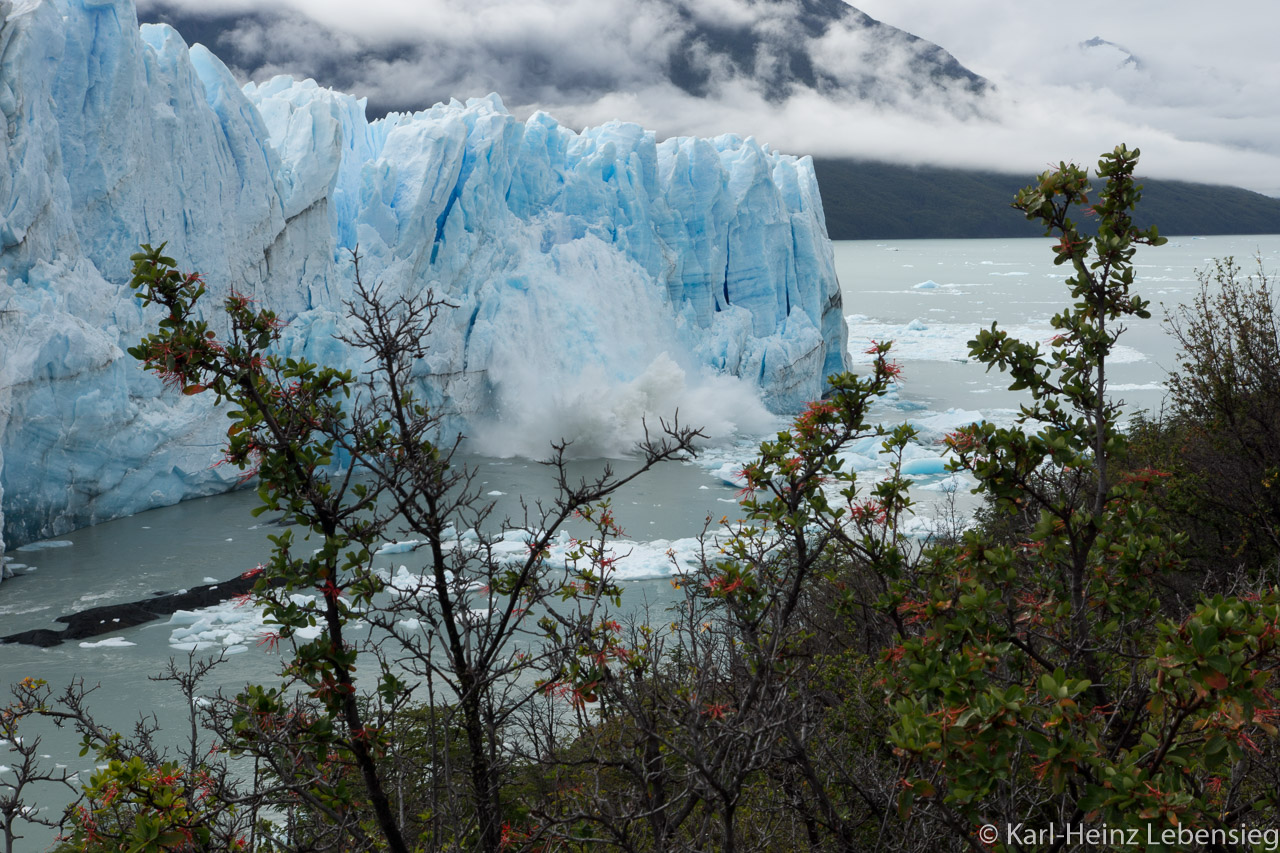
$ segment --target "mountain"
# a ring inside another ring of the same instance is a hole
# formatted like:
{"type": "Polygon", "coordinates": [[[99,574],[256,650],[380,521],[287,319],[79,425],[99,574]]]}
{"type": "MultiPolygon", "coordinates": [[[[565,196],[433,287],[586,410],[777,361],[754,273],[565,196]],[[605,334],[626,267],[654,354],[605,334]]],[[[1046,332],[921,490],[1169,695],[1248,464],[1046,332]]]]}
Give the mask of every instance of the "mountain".
{"type": "Polygon", "coordinates": [[[1115,69],[1123,69],[1143,70],[1145,65],[1141,59],[1126,48],[1111,41],[1096,36],[1085,41],[1081,42],[1078,46],[1082,54],[1088,57],[1089,61],[1099,61],[1109,64],[1115,69]]]}
{"type": "Polygon", "coordinates": [[[973,113],[992,84],[964,67],[941,47],[876,20],[840,0],[746,0],[740,3],[708,3],[704,0],[593,0],[589,6],[568,3],[543,25],[535,13],[518,33],[503,25],[511,7],[468,0],[447,0],[432,7],[446,19],[418,29],[407,19],[400,34],[373,40],[352,35],[348,19],[341,30],[304,11],[266,8],[229,12],[167,0],[140,2],[141,19],[171,24],[191,43],[200,42],[214,50],[242,80],[259,79],[281,70],[369,96],[371,116],[391,110],[420,109],[438,101],[499,93],[507,103],[549,108],[665,86],[699,98],[719,97],[739,85],[775,104],[805,89],[837,102],[865,101],[908,109],[918,102],[942,103],[955,112],[973,113]]]}
{"type": "Polygon", "coordinates": [[[683,91],[701,98],[712,94],[716,76],[712,70],[717,64],[732,70],[730,78],[752,80],[770,100],[779,101],[791,96],[797,88],[806,87],[835,100],[865,100],[895,104],[907,97],[920,97],[930,89],[941,93],[949,89],[978,96],[989,88],[989,82],[967,69],[941,47],[876,20],[841,0],[800,0],[796,3],[756,0],[753,6],[761,16],[749,22],[718,20],[696,14],[691,4],[667,0],[667,4],[684,26],[662,65],[669,79],[683,91]],[[820,46],[823,39],[839,31],[855,39],[861,50],[839,57],[839,63],[820,46]],[[906,91],[885,71],[891,60],[904,62],[913,73],[906,91]]]}
{"type": "MultiPolygon", "coordinates": [[[[1032,176],[932,167],[913,167],[878,162],[815,158],[815,169],[822,197],[828,232],[832,239],[1007,238],[1039,236],[1040,232],[1010,205],[1017,191],[1031,182],[1032,176]]],[[[1154,222],[1165,235],[1280,234],[1280,200],[1239,188],[1143,178],[1144,196],[1137,218],[1145,226],[1154,222]]]]}
{"type": "Polygon", "coordinates": [[[138,244],[164,242],[183,269],[204,272],[213,305],[234,288],[288,319],[283,353],[361,372],[364,358],[335,339],[350,323],[343,304],[354,292],[349,252],[359,245],[365,281],[383,281],[389,295],[431,288],[454,307],[441,316],[418,372],[428,401],[496,453],[544,453],[552,439],[568,438],[584,453],[611,454],[628,449],[646,411],[703,423],[728,436],[743,417],[766,417],[760,401],[783,412],[821,395],[826,375],[845,365],[845,330],[831,246],[825,234],[811,160],[780,155],[739,137],[658,140],[637,125],[615,123],[575,133],[542,112],[520,122],[493,96],[369,122],[361,99],[282,76],[244,89],[210,50],[188,44],[168,25],[138,25],[130,0],[44,0],[0,6],[0,106],[6,122],[0,145],[0,501],[4,539],[14,544],[231,486],[237,474],[217,465],[227,423],[204,397],[174,395],[123,353],[158,317],[130,296],[128,256],[138,244]]]}

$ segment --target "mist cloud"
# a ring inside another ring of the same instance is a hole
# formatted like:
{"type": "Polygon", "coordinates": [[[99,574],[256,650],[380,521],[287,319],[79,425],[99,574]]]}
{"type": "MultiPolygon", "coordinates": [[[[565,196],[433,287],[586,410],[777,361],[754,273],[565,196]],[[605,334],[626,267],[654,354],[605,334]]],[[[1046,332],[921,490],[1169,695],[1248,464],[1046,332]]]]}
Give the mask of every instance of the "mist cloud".
{"type": "MultiPolygon", "coordinates": [[[[1238,0],[1213,6],[1181,0],[1156,4],[1119,4],[1103,0],[1081,0],[1064,15],[1061,6],[1005,0],[972,0],[962,5],[928,0],[861,0],[862,10],[928,39],[940,40],[958,59],[1025,104],[1042,104],[1056,96],[1080,115],[1076,121],[1110,119],[1109,125],[1125,133],[1124,139],[1152,153],[1147,167],[1168,161],[1167,176],[1230,182],[1280,196],[1280,54],[1275,50],[1276,6],[1269,0],[1238,0]],[[1084,47],[1096,38],[1116,46],[1084,47]]],[[[1064,111],[1060,124],[1067,126],[1074,117],[1064,111]]]]}
{"type": "Polygon", "coordinates": [[[558,0],[554,2],[499,0],[364,0],[358,7],[329,0],[172,0],[140,4],[144,19],[165,9],[216,28],[215,50],[246,80],[286,72],[367,97],[376,108],[409,109],[498,91],[517,116],[543,108],[568,125],[593,125],[617,118],[639,122],[662,136],[735,132],[795,153],[1033,172],[1061,159],[1090,162],[1120,141],[1143,147],[1145,172],[1153,176],[1234,184],[1280,196],[1280,63],[1248,15],[1267,15],[1267,3],[1239,3],[1237,19],[1187,2],[1162,3],[1159,20],[1115,9],[1114,3],[1086,0],[1068,19],[1042,5],[989,0],[957,4],[934,0],[868,0],[858,6],[868,14],[936,42],[995,87],[976,86],[945,52],[887,28],[867,29],[857,14],[830,25],[834,0],[558,0]],[[928,73],[948,62],[950,74],[928,73]]]}

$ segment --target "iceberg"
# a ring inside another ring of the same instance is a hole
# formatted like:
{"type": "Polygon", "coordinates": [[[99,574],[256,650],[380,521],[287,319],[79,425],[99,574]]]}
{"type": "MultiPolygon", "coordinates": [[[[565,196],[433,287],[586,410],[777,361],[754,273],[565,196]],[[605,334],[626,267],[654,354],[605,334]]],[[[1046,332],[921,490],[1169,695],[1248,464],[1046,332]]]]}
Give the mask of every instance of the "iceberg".
{"type": "Polygon", "coordinates": [[[363,358],[334,339],[349,323],[343,303],[354,293],[350,253],[359,247],[364,281],[379,280],[390,293],[431,289],[452,306],[439,320],[417,374],[428,401],[458,428],[491,438],[553,429],[599,452],[610,452],[609,432],[649,411],[696,421],[699,394],[724,431],[767,410],[787,412],[822,394],[826,375],[848,365],[839,289],[812,162],[733,135],[662,140],[634,124],[615,122],[577,132],[538,112],[522,121],[507,112],[498,95],[367,121],[362,99],[284,76],[241,88],[221,60],[166,25],[138,25],[132,0],[0,0],[0,422],[0,550],[92,523],[232,487],[237,473],[216,467],[226,422],[205,399],[171,394],[123,352],[156,320],[129,295],[129,256],[139,243],[165,243],[182,268],[205,274],[213,302],[235,288],[289,320],[283,350],[336,366],[361,370],[363,358]]]}

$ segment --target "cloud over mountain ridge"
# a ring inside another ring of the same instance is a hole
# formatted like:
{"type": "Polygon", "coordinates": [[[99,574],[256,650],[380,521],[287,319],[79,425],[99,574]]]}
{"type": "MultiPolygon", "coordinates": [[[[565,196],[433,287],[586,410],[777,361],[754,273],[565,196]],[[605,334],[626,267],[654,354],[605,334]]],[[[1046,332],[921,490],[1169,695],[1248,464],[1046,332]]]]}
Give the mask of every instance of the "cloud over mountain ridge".
{"type": "Polygon", "coordinates": [[[721,98],[740,85],[775,105],[806,89],[841,103],[864,101],[906,110],[923,99],[971,115],[991,85],[936,45],[877,21],[840,0],[614,0],[567,0],[550,16],[534,4],[440,0],[431,4],[432,27],[417,26],[412,17],[396,32],[374,24],[347,30],[313,4],[304,14],[287,7],[194,6],[175,0],[140,4],[142,18],[173,23],[189,42],[202,41],[245,79],[261,79],[276,73],[315,77],[326,85],[368,96],[372,112],[422,109],[438,101],[500,93],[509,106],[554,109],[593,101],[612,94],[668,88],[695,98],[721,98]]]}
{"type": "Polygon", "coordinates": [[[1268,107],[1280,93],[1280,62],[1235,43],[1259,28],[1171,13],[1154,21],[1104,0],[1082,0],[1081,14],[1065,19],[1025,3],[1012,7],[1000,0],[951,5],[937,0],[863,0],[870,15],[841,0],[363,0],[358,9],[336,0],[142,0],[141,17],[174,24],[189,43],[204,42],[246,82],[285,73],[367,97],[371,116],[498,92],[515,115],[526,117],[541,108],[574,127],[596,126],[614,118],[638,122],[664,136],[739,133],[794,153],[1029,174],[1061,159],[1088,163],[1120,141],[1143,148],[1144,171],[1155,177],[1233,184],[1280,196],[1280,115],[1268,107]],[[1222,32],[1234,43],[1221,50],[1222,32]]]}

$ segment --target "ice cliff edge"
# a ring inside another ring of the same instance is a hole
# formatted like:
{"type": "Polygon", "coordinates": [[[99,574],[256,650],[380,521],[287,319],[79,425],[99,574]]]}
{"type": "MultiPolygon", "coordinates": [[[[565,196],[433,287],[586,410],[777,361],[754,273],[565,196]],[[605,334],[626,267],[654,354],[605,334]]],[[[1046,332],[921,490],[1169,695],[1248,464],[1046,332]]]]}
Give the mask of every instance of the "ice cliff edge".
{"type": "Polygon", "coordinates": [[[469,425],[537,419],[552,410],[556,429],[579,429],[564,419],[585,406],[614,408],[590,413],[593,423],[635,416],[676,385],[696,391],[729,382],[750,387],[774,411],[789,411],[822,394],[824,377],[846,364],[840,297],[812,164],[739,138],[657,140],[638,126],[616,123],[574,133],[540,112],[522,123],[507,113],[496,96],[368,122],[357,98],[284,77],[241,89],[217,57],[163,25],[138,26],[131,0],[0,0],[0,512],[9,545],[226,488],[236,474],[215,467],[225,423],[202,398],[168,394],[123,352],[143,333],[147,319],[127,290],[128,256],[140,242],[164,242],[183,268],[205,272],[214,298],[235,287],[290,318],[288,347],[317,360],[358,368],[361,360],[334,340],[352,284],[348,251],[359,244],[365,276],[396,288],[431,288],[457,306],[440,323],[420,372],[431,401],[469,425]]]}

